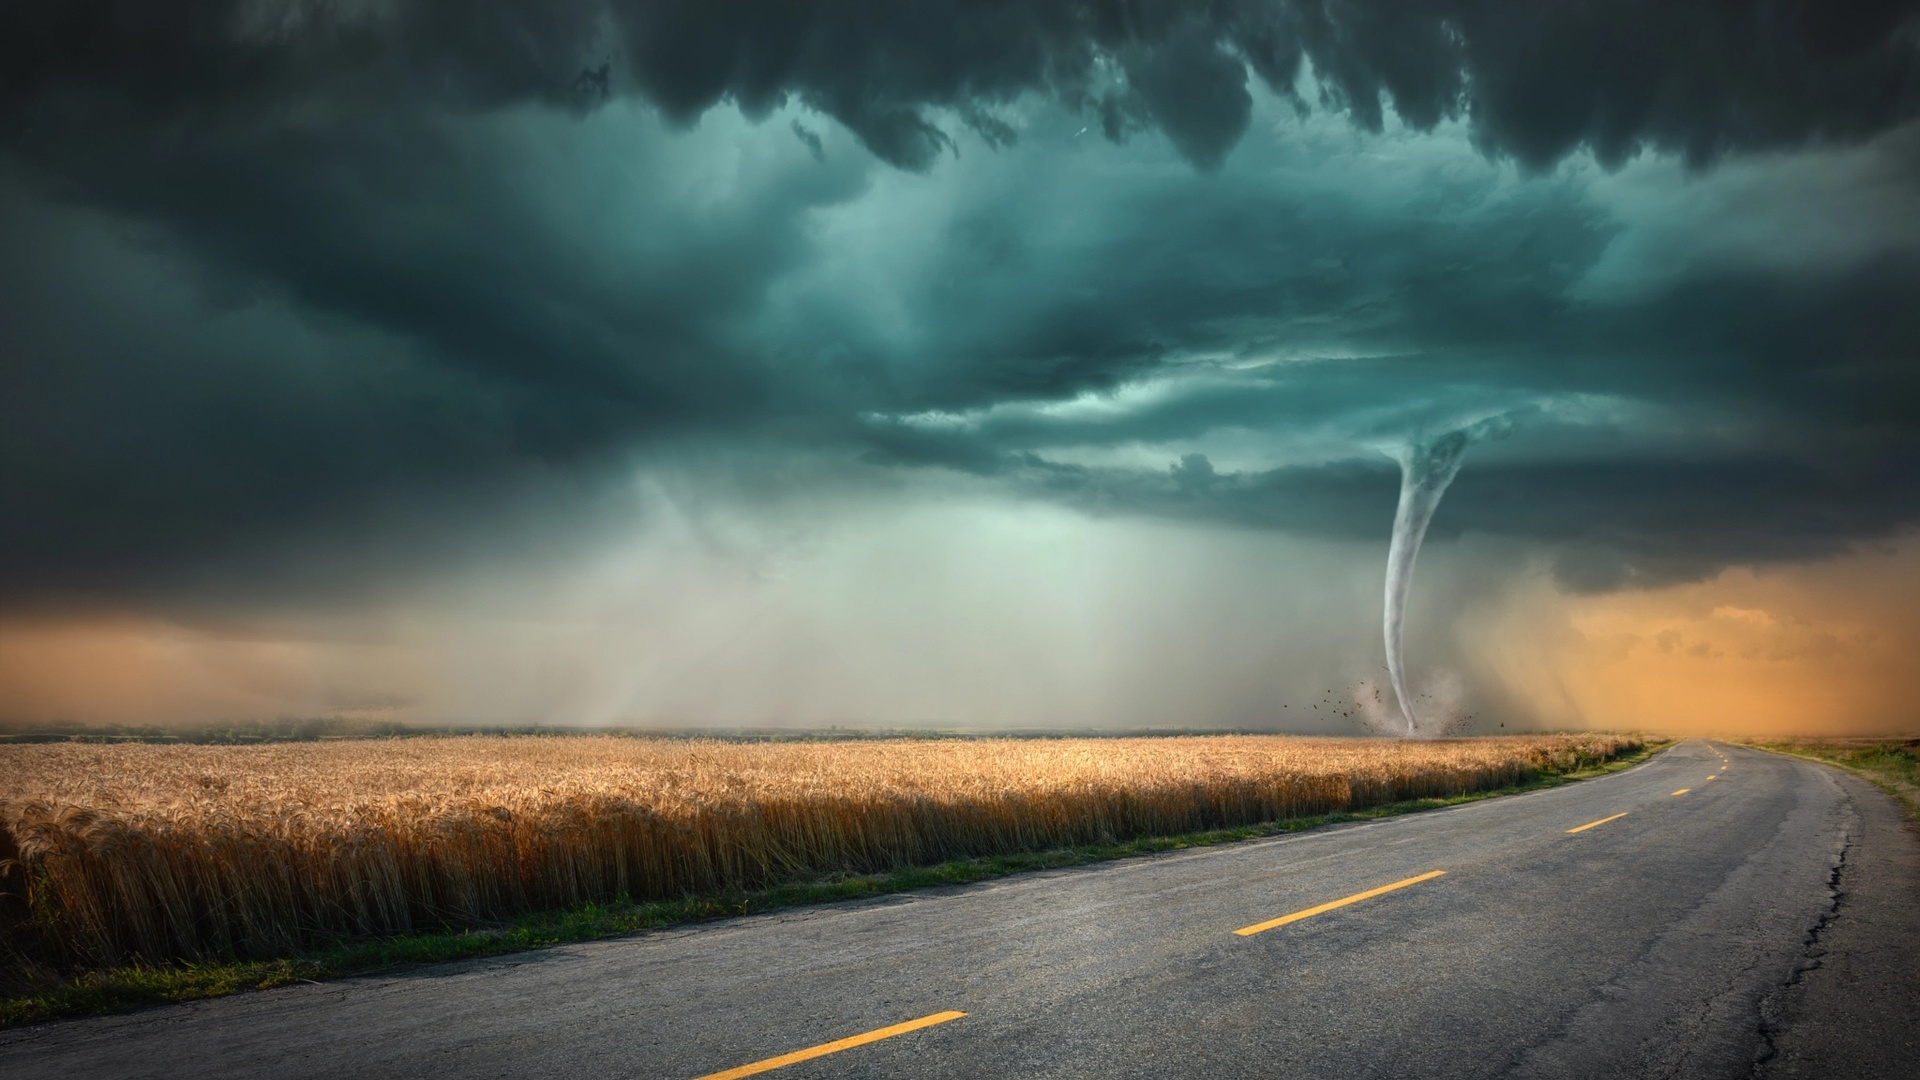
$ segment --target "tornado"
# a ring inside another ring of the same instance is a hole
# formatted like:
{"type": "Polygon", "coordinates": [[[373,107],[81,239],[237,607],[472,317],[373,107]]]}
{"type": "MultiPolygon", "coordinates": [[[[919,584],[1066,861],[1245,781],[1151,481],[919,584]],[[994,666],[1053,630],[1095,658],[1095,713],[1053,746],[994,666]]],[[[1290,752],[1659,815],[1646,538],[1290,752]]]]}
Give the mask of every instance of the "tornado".
{"type": "Polygon", "coordinates": [[[1407,687],[1403,655],[1404,611],[1416,559],[1429,524],[1445,490],[1457,474],[1470,439],[1467,430],[1450,432],[1423,444],[1412,444],[1397,455],[1402,471],[1402,485],[1390,543],[1385,584],[1383,627],[1388,670],[1408,736],[1417,734],[1417,720],[1407,687]]]}

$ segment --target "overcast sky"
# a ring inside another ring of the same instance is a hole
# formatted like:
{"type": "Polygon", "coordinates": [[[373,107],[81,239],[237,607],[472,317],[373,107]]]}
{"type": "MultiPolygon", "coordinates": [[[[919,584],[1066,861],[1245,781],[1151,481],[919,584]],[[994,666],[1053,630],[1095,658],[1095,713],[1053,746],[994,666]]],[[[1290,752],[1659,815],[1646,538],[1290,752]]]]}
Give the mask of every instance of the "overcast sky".
{"type": "Polygon", "coordinates": [[[127,721],[341,714],[488,722],[1247,727],[1358,731],[1355,704],[1380,681],[1379,589],[1403,446],[1474,424],[1485,430],[1438,512],[1411,599],[1409,658],[1416,686],[1472,726],[1914,728],[1920,429],[1920,4],[1895,2],[1515,4],[1354,0],[1143,3],[736,0],[220,0],[159,6],[34,0],[0,9],[0,718],[127,721]]]}

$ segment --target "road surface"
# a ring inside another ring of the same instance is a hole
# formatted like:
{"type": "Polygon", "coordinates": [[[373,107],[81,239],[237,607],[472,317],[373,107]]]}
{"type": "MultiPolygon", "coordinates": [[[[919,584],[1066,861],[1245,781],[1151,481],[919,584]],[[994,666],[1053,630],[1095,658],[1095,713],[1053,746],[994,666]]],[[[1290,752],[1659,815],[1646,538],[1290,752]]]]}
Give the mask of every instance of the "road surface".
{"type": "Polygon", "coordinates": [[[0,1074],[9,1077],[452,1077],[681,1078],[762,1075],[788,1080],[848,1077],[1920,1077],[1920,841],[1883,794],[1836,769],[1717,743],[1687,741],[1624,773],[1535,793],[1369,823],[857,903],[782,912],[528,954],[278,990],[0,1033],[0,1074]]]}

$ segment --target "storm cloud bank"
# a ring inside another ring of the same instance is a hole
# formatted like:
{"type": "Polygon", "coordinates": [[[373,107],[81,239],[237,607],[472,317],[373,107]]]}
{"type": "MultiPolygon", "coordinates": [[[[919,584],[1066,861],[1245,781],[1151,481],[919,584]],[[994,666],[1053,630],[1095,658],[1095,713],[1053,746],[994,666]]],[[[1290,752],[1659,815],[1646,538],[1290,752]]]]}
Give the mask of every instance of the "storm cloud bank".
{"type": "Polygon", "coordinates": [[[1920,29],[1914,3],[1611,4],[1175,3],[408,2],[130,4],[97,2],[0,5],[0,501],[0,605],[172,604],[174,598],[376,590],[464,552],[542,550],[592,531],[636,471],[663,462],[731,485],[885,490],[937,471],[1098,514],[1175,517],[1377,543],[1392,517],[1394,474],[1375,446],[1499,410],[1533,417],[1462,476],[1433,524],[1436,537],[1470,528],[1528,544],[1579,590],[1697,579],[1728,565],[1826,555],[1920,522],[1920,29]]]}
{"type": "Polygon", "coordinates": [[[992,110],[1041,92],[1096,120],[1110,139],[1157,127],[1198,167],[1216,168],[1248,129],[1250,76],[1280,95],[1297,95],[1303,67],[1317,73],[1317,103],[1345,111],[1363,130],[1380,131],[1388,108],[1419,130],[1464,116],[1480,145],[1541,169],[1584,144],[1604,163],[1618,163],[1645,146],[1704,164],[1728,152],[1867,137],[1911,117],[1920,100],[1912,7],[1890,0],[1694,5],[1656,3],[1506,5],[1469,0],[1417,5],[1399,0],[1223,0],[1211,4],[1069,0],[917,3],[658,0],[497,0],[479,7],[442,0],[213,0],[163,7],[94,0],[79,3],[15,2],[0,17],[0,93],[19,124],[70,94],[131,121],[269,111],[312,100],[369,111],[420,104],[481,111],[526,102],[577,112],[618,93],[637,93],[682,124],[727,101],[753,117],[794,101],[837,120],[885,162],[920,170],[953,146],[949,117],[996,145],[1014,142],[1016,131],[992,110]]]}

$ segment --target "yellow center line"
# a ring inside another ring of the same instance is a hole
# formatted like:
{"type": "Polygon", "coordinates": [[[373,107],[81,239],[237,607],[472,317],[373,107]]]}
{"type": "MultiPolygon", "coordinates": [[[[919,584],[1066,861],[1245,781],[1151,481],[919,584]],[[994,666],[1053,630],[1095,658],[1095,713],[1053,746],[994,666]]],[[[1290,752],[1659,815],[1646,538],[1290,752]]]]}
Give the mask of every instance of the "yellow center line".
{"type": "Polygon", "coordinates": [[[1615,820],[1627,816],[1627,811],[1617,814],[1566,830],[1568,834],[1578,833],[1615,820]]]}
{"type": "Polygon", "coordinates": [[[1688,788],[1682,788],[1672,793],[1673,796],[1679,796],[1687,793],[1692,789],[1688,788]]]}
{"type": "Polygon", "coordinates": [[[1235,931],[1236,936],[1249,936],[1298,921],[1444,875],[1446,871],[1436,870],[1386,885],[1240,929],[1235,931]]]}
{"type": "Polygon", "coordinates": [[[1717,779],[1717,774],[1711,774],[1706,777],[1706,781],[1712,781],[1717,779]]]}
{"type": "Polygon", "coordinates": [[[730,1080],[753,1075],[965,1017],[967,1013],[956,1011],[944,1011],[898,1024],[811,1047],[699,1077],[695,1080],[730,1080]]]}

